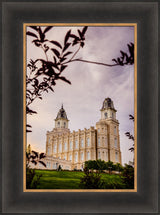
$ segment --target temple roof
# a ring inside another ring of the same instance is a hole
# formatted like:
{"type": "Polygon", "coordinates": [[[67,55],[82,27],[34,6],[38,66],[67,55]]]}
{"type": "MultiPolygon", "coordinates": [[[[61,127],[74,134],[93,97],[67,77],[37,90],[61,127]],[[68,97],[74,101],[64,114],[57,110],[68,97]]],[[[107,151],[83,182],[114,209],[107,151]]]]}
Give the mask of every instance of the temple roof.
{"type": "Polygon", "coordinates": [[[63,105],[62,103],[61,109],[59,111],[55,120],[61,119],[65,119],[68,120],[67,115],[63,107],[63,105]]]}
{"type": "Polygon", "coordinates": [[[112,109],[116,111],[114,107],[113,100],[112,102],[111,98],[107,97],[109,98],[105,98],[105,99],[102,106],[101,110],[108,109],[108,108],[112,109]]]}

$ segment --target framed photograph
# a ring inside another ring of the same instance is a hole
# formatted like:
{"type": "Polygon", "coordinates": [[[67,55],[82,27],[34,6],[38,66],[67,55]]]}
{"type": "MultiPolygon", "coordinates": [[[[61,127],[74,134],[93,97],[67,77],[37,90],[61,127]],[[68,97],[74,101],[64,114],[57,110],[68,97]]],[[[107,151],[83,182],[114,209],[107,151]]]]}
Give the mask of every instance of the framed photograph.
{"type": "Polygon", "coordinates": [[[3,74],[2,78],[3,106],[2,135],[3,140],[2,149],[2,213],[114,213],[158,213],[158,92],[158,29],[158,2],[53,2],[2,2],[2,33],[2,56],[3,74]]]}
{"type": "Polygon", "coordinates": [[[137,140],[136,142],[137,121],[137,98],[137,25],[134,23],[109,23],[102,24],[92,23],[74,23],[66,24],[24,23],[24,108],[27,109],[24,113],[24,134],[24,191],[29,192],[49,191],[86,192],[122,192],[137,192],[137,140]],[[51,131],[45,130],[49,123],[52,127],[51,131]],[[68,108],[69,117],[65,109],[65,106],[68,108]],[[96,110],[100,109],[99,118],[96,110]],[[83,123],[87,124],[83,130],[83,123]],[[54,114],[55,121],[51,120],[54,114]],[[36,108],[42,113],[37,113],[36,108]],[[105,59],[109,59],[107,64],[105,59]],[[96,107],[95,112],[92,107],[96,107]]]}

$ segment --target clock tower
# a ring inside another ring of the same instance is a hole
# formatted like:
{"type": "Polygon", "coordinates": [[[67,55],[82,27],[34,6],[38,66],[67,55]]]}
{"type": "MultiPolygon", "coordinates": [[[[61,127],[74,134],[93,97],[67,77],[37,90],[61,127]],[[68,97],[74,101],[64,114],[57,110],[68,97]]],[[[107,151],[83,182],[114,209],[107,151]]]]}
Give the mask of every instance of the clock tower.
{"type": "Polygon", "coordinates": [[[109,98],[106,98],[103,103],[101,110],[101,117],[102,121],[104,118],[105,120],[108,119],[116,119],[116,113],[117,111],[114,107],[113,101],[109,98]]]}
{"type": "Polygon", "coordinates": [[[105,98],[105,99],[103,102],[101,110],[101,119],[96,123],[97,135],[97,159],[101,159],[107,161],[111,160],[112,161],[115,163],[121,163],[121,155],[120,146],[119,127],[119,123],[117,119],[116,118],[116,114],[117,110],[115,109],[113,101],[112,102],[111,98],[105,98]]]}
{"type": "Polygon", "coordinates": [[[61,109],[59,111],[55,120],[55,128],[57,128],[60,129],[58,128],[68,129],[68,121],[70,120],[68,120],[66,112],[63,107],[63,105],[62,103],[61,109]]]}

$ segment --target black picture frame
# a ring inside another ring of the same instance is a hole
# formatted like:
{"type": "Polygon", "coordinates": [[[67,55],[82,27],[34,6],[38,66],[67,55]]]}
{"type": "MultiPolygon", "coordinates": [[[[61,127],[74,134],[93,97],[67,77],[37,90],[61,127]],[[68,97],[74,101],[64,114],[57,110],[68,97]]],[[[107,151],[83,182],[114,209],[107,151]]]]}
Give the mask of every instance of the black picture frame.
{"type": "Polygon", "coordinates": [[[83,1],[63,2],[50,1],[46,2],[38,1],[19,2],[13,1],[12,2],[4,1],[2,4],[2,112],[2,163],[2,213],[84,213],[152,213],[158,214],[158,113],[158,5],[158,1],[131,2],[127,1],[112,2],[106,1],[91,1],[87,2],[83,1]],[[50,193],[52,192],[26,193],[23,192],[23,23],[33,23],[71,23],[75,22],[84,23],[137,23],[138,31],[138,53],[137,76],[137,140],[138,165],[137,170],[138,171],[137,192],[133,193],[116,192],[106,193],[87,193],[83,192],[79,193],[50,193]]]}

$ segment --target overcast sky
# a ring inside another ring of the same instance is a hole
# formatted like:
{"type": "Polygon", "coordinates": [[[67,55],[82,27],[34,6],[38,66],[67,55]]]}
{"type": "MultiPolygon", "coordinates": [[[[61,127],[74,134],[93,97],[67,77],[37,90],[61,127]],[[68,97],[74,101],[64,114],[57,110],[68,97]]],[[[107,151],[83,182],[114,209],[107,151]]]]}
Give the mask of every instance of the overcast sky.
{"type": "MultiPolygon", "coordinates": [[[[62,75],[71,81],[72,85],[70,85],[62,81],[57,81],[57,85],[53,88],[55,93],[51,92],[43,94],[43,100],[38,99],[32,103],[31,108],[39,113],[28,117],[27,122],[32,125],[32,133],[27,133],[27,143],[32,145],[32,149],[42,152],[45,152],[46,138],[46,132],[51,131],[54,127],[54,120],[58,112],[61,107],[62,103],[69,119],[69,128],[71,131],[81,129],[88,128],[95,125],[100,118],[100,109],[105,98],[109,97],[113,100],[115,108],[117,109],[117,118],[120,124],[119,126],[120,134],[120,143],[122,155],[122,163],[128,163],[129,160],[133,161],[133,154],[128,149],[134,144],[125,135],[126,131],[134,132],[134,127],[133,122],[129,120],[129,114],[134,114],[134,66],[122,66],[109,67],[85,63],[79,62],[72,62],[67,68],[62,75]]],[[[112,59],[120,56],[120,50],[128,51],[127,43],[132,42],[134,43],[134,27],[89,27],[86,33],[86,39],[84,48],[76,55],[83,59],[95,61],[112,64],[112,59]]],[[[55,27],[46,34],[49,39],[56,40],[63,44],[64,36],[69,29],[72,29],[72,33],[77,31],[77,27],[56,27],[55,27]]],[[[33,43],[31,43],[33,37],[27,36],[27,60],[34,59],[41,57],[45,58],[45,56],[41,49],[35,47],[33,43]]],[[[80,29],[83,27],[78,27],[80,29]]]]}

